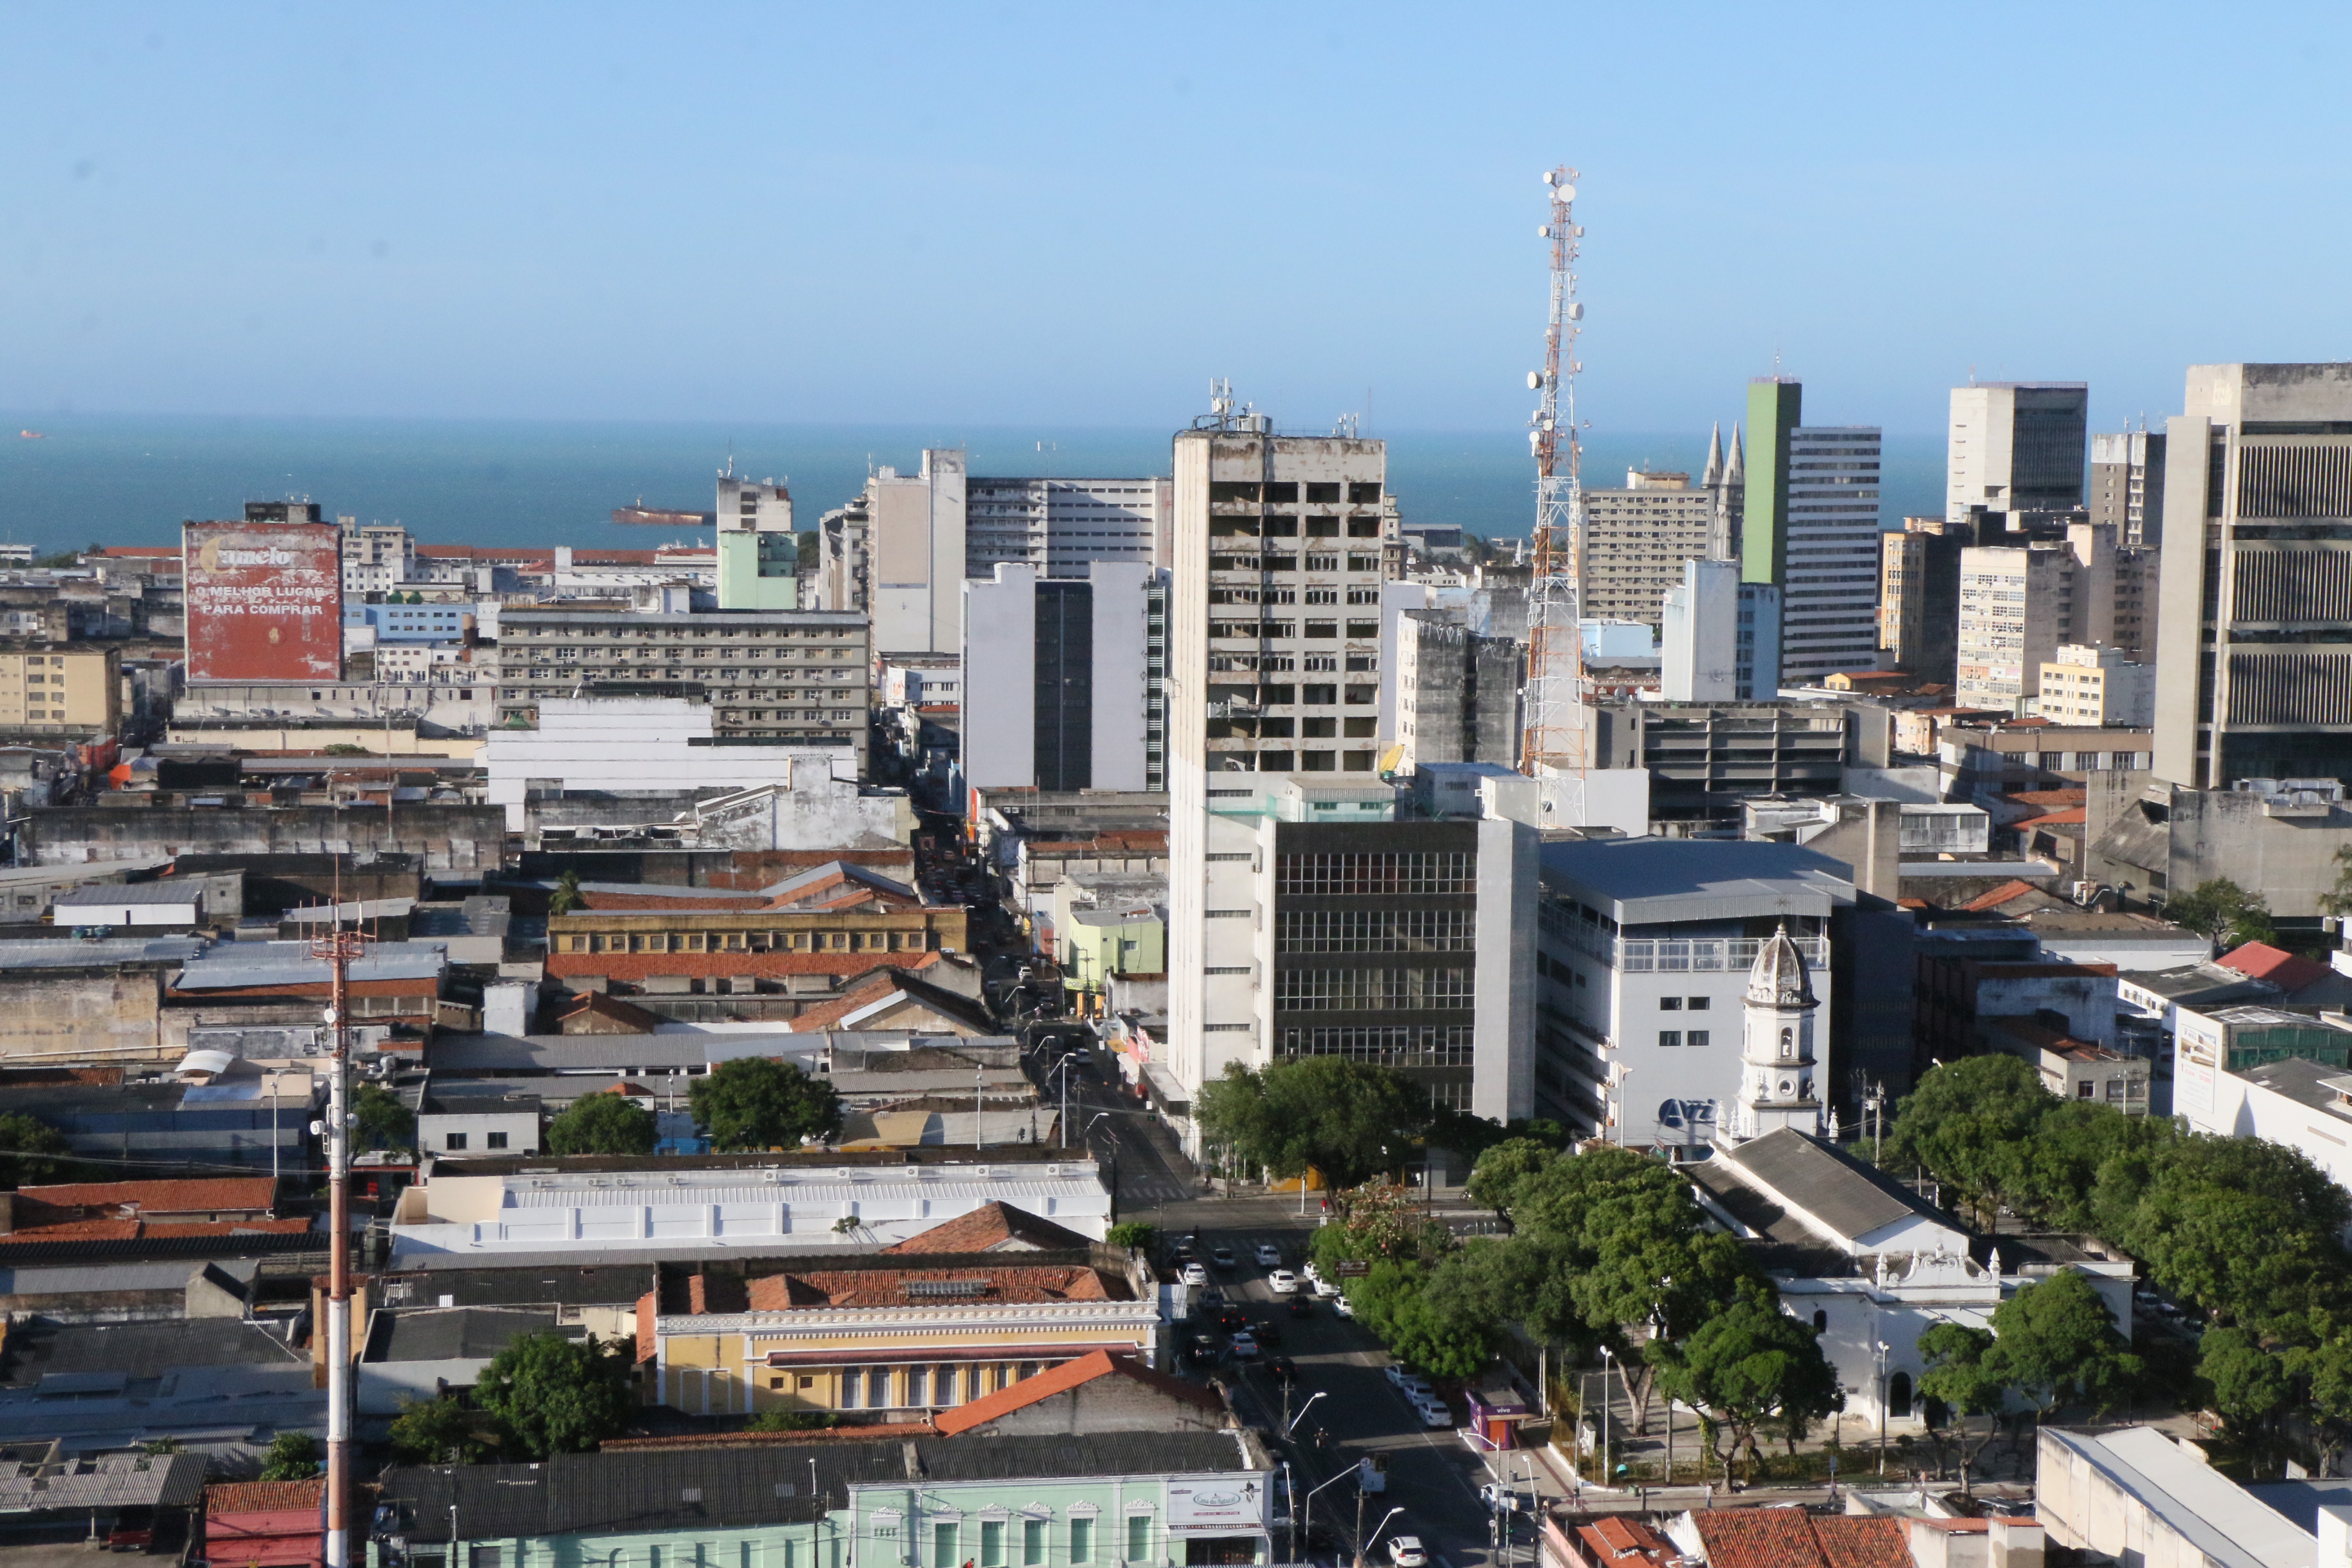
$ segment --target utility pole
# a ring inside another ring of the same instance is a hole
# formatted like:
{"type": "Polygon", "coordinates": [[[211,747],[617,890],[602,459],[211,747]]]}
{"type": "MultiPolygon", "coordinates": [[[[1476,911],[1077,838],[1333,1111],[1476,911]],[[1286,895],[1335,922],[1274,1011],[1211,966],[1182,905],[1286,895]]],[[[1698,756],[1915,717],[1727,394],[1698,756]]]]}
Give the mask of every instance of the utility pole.
{"type": "Polygon", "coordinates": [[[342,929],[339,888],[330,933],[312,942],[311,956],[328,961],[331,973],[331,999],[326,1019],[331,1034],[328,1114],[324,1131],[330,1179],[331,1261],[326,1323],[328,1390],[325,1568],[352,1568],[350,1500],[352,1416],[349,1180],[351,1117],[349,1106],[349,963],[363,951],[367,942],[361,931],[342,929]]]}

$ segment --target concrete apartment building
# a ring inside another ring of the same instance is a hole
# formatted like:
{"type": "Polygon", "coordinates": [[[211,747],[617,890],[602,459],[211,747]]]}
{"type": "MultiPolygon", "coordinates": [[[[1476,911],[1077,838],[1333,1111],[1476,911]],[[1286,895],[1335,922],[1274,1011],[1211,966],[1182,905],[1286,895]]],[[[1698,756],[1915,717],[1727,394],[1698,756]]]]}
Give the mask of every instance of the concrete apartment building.
{"type": "Polygon", "coordinates": [[[829,611],[692,611],[684,589],[643,593],[640,609],[508,608],[500,615],[498,718],[500,724],[535,725],[541,700],[601,694],[702,699],[709,703],[714,736],[721,745],[739,739],[849,744],[862,771],[866,758],[872,649],[864,616],[829,611]]]}
{"type": "Polygon", "coordinates": [[[1845,709],[1826,704],[1770,701],[1702,703],[1634,701],[1601,704],[1593,709],[1593,753],[1596,770],[1648,769],[1650,816],[1655,824],[1729,826],[1739,822],[1744,801],[1764,795],[1819,796],[1839,793],[1851,750],[1845,709]]]}
{"type": "Polygon", "coordinates": [[[2108,645],[2137,663],[2150,632],[2144,616],[2145,580],[2150,552],[2118,549],[2109,527],[2080,522],[2067,525],[2064,540],[1970,547],[1961,552],[1956,643],[1955,702],[1963,707],[2002,710],[2022,715],[2040,694],[2040,670],[2062,644],[2108,645]]]}
{"type": "Polygon", "coordinates": [[[2091,522],[2114,526],[2118,541],[2126,546],[2154,548],[2162,542],[2167,436],[2144,429],[2092,436],[2088,512],[2091,522]]]}
{"type": "Polygon", "coordinates": [[[2120,649],[2101,645],[2060,645],[2052,658],[2042,665],[2038,682],[2040,694],[2034,711],[2056,722],[2069,725],[2147,727],[2154,722],[2154,666],[2130,661],[2120,649]]]}
{"type": "Polygon", "coordinates": [[[1976,383],[1951,390],[1948,439],[1947,520],[1958,523],[1979,514],[2001,514],[1999,526],[2007,527],[2009,515],[2068,511],[2082,507],[2088,395],[2085,383],[1976,383]]]}
{"type": "Polygon", "coordinates": [[[81,731],[110,736],[118,731],[122,718],[121,650],[82,644],[18,643],[0,643],[0,731],[81,731]]]}
{"type": "Polygon", "coordinates": [[[968,787],[1138,791],[1147,788],[1153,750],[1150,681],[1157,644],[1164,640],[1165,616],[1150,613],[1157,570],[1143,561],[1081,563],[1075,576],[1044,578],[1027,563],[999,562],[986,579],[968,579],[961,584],[961,773],[968,787]]]}
{"type": "Polygon", "coordinates": [[[1583,616],[1660,625],[1663,595],[1680,583],[1685,561],[1717,556],[1719,485],[1694,486],[1687,472],[1648,472],[1632,469],[1622,489],[1586,488],[1580,492],[1584,510],[1580,612],[1583,616]]]}
{"type": "Polygon", "coordinates": [[[2189,368],[2183,414],[2168,420],[2164,489],[2165,518],[2159,622],[2171,629],[2157,653],[2156,773],[2168,782],[2216,790],[2242,779],[2352,778],[2352,363],[2199,365],[2189,368]]]}
{"type": "Polygon", "coordinates": [[[1875,427],[1808,427],[1801,424],[1801,387],[1794,379],[1759,378],[1750,384],[1748,427],[1753,450],[1745,497],[1741,557],[1744,581],[1774,584],[1781,590],[1781,680],[1791,685],[1814,682],[1829,674],[1879,668],[1877,599],[1882,434],[1875,427]]]}
{"type": "Polygon", "coordinates": [[[1171,502],[1171,480],[1157,478],[1091,479],[972,477],[962,449],[925,449],[917,473],[880,467],[857,499],[823,519],[815,599],[825,609],[870,613],[876,647],[884,653],[955,653],[961,648],[961,583],[967,578],[989,578],[999,563],[1025,564],[1045,580],[1078,577],[1091,562],[1161,564],[1171,502]]]}
{"type": "Polygon", "coordinates": [[[1880,538],[1880,647],[1892,668],[1947,686],[1956,682],[1961,553],[1978,542],[1978,530],[1973,521],[1951,523],[1942,517],[1906,517],[1903,531],[1884,532],[1880,538]]]}
{"type": "MultiPolygon", "coordinates": [[[[1420,845],[1412,829],[1392,839],[1393,793],[1372,777],[1378,755],[1384,545],[1385,446],[1353,437],[1277,437],[1266,417],[1221,401],[1217,412],[1174,437],[1174,519],[1167,683],[1171,859],[1168,1091],[1187,1099],[1230,1064],[1263,1066],[1280,1049],[1344,1051],[1426,1073],[1449,1101],[1476,1072],[1447,1053],[1475,1054],[1446,1031],[1471,1026],[1472,964],[1432,955],[1411,931],[1366,931],[1358,957],[1338,977],[1281,981],[1276,968],[1276,879],[1286,858],[1319,867],[1361,865],[1369,882],[1415,897],[1454,898],[1476,887],[1460,882],[1465,848],[1420,845]],[[1444,1016],[1410,1026],[1388,1016],[1402,1008],[1444,1016]],[[1316,847],[1325,828],[1347,830],[1347,843],[1316,847]]],[[[1483,1114],[1504,1114],[1500,1076],[1491,1106],[1469,1096],[1483,1114]]],[[[1319,955],[1299,973],[1334,967],[1319,955]]],[[[1357,896],[1352,881],[1329,891],[1357,896]]]]}
{"type": "Polygon", "coordinates": [[[1670,702],[1743,701],[1772,699],[1780,689],[1780,590],[1769,584],[1741,583],[1739,563],[1735,558],[1685,561],[1680,583],[1664,595],[1660,647],[1662,696],[1670,702]]]}
{"type": "Polygon", "coordinates": [[[1398,771],[1408,773],[1426,763],[1492,763],[1509,766],[1518,761],[1523,728],[1519,693],[1525,679],[1526,643],[1515,637],[1480,636],[1441,610],[1413,610],[1402,614],[1393,647],[1397,697],[1395,743],[1403,749],[1398,771]]]}

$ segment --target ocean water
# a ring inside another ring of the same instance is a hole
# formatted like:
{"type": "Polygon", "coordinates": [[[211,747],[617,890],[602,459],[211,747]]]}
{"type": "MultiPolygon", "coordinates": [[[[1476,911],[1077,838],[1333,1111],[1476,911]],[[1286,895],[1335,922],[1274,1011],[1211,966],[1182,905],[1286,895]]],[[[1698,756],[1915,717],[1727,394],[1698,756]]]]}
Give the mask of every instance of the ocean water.
{"type": "MultiPolygon", "coordinates": [[[[214,418],[54,414],[0,416],[0,542],[31,544],[45,553],[91,544],[175,544],[182,520],[238,516],[246,500],[309,499],[332,515],[404,523],[423,542],[647,548],[673,537],[666,530],[611,524],[611,509],[635,503],[696,511],[712,507],[712,479],[731,456],[739,474],[789,479],[802,527],[855,495],[872,465],[914,469],[924,446],[965,446],[974,473],[1129,476],[1169,471],[1169,430],[1010,426],[774,426],[671,423],[214,418]]],[[[1389,442],[1390,480],[1408,523],[1457,525],[1490,538],[1526,534],[1532,508],[1532,471],[1523,433],[1373,432],[1389,442]]],[[[1675,435],[1593,435],[1585,450],[1588,482],[1615,485],[1628,466],[1699,470],[1707,439],[1704,429],[1675,435]]],[[[1941,510],[1942,456],[1939,440],[1895,437],[1888,439],[1885,517],[1941,510]]]]}

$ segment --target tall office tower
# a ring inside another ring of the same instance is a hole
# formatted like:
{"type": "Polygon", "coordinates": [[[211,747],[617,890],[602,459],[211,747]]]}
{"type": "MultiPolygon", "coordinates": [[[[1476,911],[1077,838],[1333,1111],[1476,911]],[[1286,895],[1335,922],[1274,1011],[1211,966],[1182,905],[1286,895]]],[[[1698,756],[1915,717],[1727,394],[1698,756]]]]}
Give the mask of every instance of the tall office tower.
{"type": "Polygon", "coordinates": [[[2091,437],[2090,521],[2115,525],[2120,543],[2135,547],[2160,546],[2164,504],[2165,433],[2142,430],[2095,435],[2091,437]]]}
{"type": "Polygon", "coordinates": [[[1740,428],[1736,423],[1727,458],[1723,456],[1718,423],[1711,432],[1709,455],[1699,486],[1711,497],[1713,514],[1706,558],[1736,561],[1738,557],[1744,510],[1745,476],[1740,428]]]}
{"type": "Polygon", "coordinates": [[[1880,647],[1894,668],[1933,681],[1949,684],[1954,680],[1961,552],[1977,542],[1978,531],[1974,521],[1951,523],[1942,517],[1906,517],[1903,531],[1881,534],[1880,647]]]}
{"type": "MultiPolygon", "coordinates": [[[[1688,473],[1628,470],[1624,489],[1583,489],[1584,515],[1581,609],[1584,618],[1643,622],[1654,628],[1659,625],[1663,595],[1681,581],[1684,562],[1713,555],[1721,479],[1718,471],[1714,486],[1693,487],[1688,473]]],[[[1719,459],[1711,458],[1711,468],[1719,468],[1719,459]]]]}
{"type": "Polygon", "coordinates": [[[1097,562],[1082,578],[1040,578],[1027,563],[999,563],[989,579],[964,582],[961,763],[966,781],[973,788],[1024,787],[1051,791],[1097,789],[1135,791],[1146,788],[1149,642],[1148,597],[1155,570],[1145,563],[1097,562]]]}
{"type": "Polygon", "coordinates": [[[1403,753],[1395,771],[1407,773],[1431,763],[1486,763],[1508,768],[1517,762],[1523,725],[1519,693],[1525,678],[1525,643],[1517,637],[1484,636],[1470,629],[1465,610],[1411,609],[1401,614],[1393,650],[1398,696],[1395,738],[1403,753]]]}
{"type": "Polygon", "coordinates": [[[2079,383],[1981,383],[1951,390],[1948,452],[1947,518],[1964,521],[1974,509],[2002,514],[2070,510],[2083,505],[2084,453],[2086,432],[2087,386],[2079,383]]]}
{"type": "Polygon", "coordinates": [[[1164,565],[1152,568],[1146,589],[1146,653],[1145,681],[1146,701],[1145,760],[1146,775],[1144,788],[1148,793],[1163,794],[1167,791],[1167,767],[1168,707],[1166,683],[1170,648],[1170,615],[1172,583],[1171,571],[1164,565]]]}
{"type": "Polygon", "coordinates": [[[756,483],[727,472],[718,478],[715,513],[719,607],[725,610],[795,609],[800,607],[798,540],[788,488],[769,479],[756,483]]]}
{"type": "Polygon", "coordinates": [[[1877,602],[1881,435],[1876,427],[1807,427],[1801,424],[1801,386],[1792,379],[1770,377],[1751,382],[1748,409],[1752,465],[1746,486],[1741,557],[1744,581],[1773,584],[1781,589],[1781,682],[1808,683],[1833,673],[1879,668],[1877,602]]]}
{"type": "Polygon", "coordinates": [[[2116,640],[2116,592],[2117,563],[2112,528],[2079,522],[2069,527],[2066,539],[2011,546],[1969,547],[1961,551],[1956,633],[1956,705],[2027,714],[2041,693],[2040,673],[2063,644],[2112,645],[2116,640]]]}
{"type": "Polygon", "coordinates": [[[2183,414],[2167,421],[2154,770],[2162,781],[2218,789],[2245,777],[2352,778],[2352,363],[2202,365],[2189,368],[2183,414]]]}
{"type": "Polygon", "coordinates": [[[1772,584],[1740,583],[1738,563],[1727,560],[1685,562],[1683,582],[1662,596],[1661,693],[1667,701],[1706,702],[1774,699],[1779,690],[1780,594],[1772,584]]]}
{"type": "Polygon", "coordinates": [[[961,647],[961,588],[967,555],[967,477],[965,453],[960,449],[924,449],[917,474],[903,475],[884,466],[868,480],[866,492],[869,606],[876,651],[880,654],[931,652],[953,654],[961,647]]]}
{"type": "Polygon", "coordinates": [[[1342,437],[1276,437],[1269,419],[1219,397],[1216,413],[1173,439],[1173,533],[1167,696],[1168,789],[1171,799],[1171,1068],[1188,1091],[1220,1074],[1228,1063],[1261,1064],[1271,1051],[1270,978],[1259,966],[1258,944],[1266,909],[1251,869],[1259,858],[1258,825],[1272,809],[1278,776],[1373,785],[1377,742],[1385,449],[1381,441],[1342,437]]]}

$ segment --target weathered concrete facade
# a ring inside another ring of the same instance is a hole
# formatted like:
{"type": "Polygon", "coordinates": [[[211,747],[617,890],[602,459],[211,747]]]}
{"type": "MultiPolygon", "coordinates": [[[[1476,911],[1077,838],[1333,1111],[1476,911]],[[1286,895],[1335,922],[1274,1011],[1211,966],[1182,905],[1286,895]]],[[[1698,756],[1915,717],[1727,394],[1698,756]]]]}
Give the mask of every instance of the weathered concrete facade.
{"type": "Polygon", "coordinates": [[[68,865],[119,860],[149,860],[183,854],[247,856],[297,854],[413,855],[426,871],[478,871],[500,865],[506,837],[505,813],[496,805],[404,804],[388,814],[365,807],[296,806],[149,807],[76,806],[36,810],[18,831],[21,862],[32,865],[68,865]]]}

